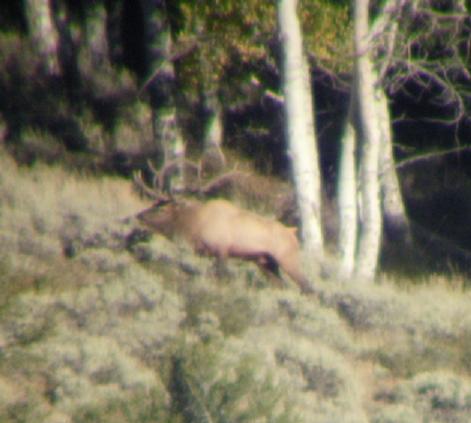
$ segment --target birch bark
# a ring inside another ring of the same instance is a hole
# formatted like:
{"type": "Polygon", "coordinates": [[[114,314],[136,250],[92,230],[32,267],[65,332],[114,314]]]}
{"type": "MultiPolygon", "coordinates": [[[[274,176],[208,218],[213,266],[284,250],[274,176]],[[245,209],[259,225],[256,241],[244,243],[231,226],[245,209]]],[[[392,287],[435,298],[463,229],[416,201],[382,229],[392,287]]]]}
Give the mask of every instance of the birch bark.
{"type": "Polygon", "coordinates": [[[154,142],[163,153],[165,163],[177,161],[177,172],[171,175],[167,190],[178,192],[184,190],[184,169],[185,147],[177,118],[176,95],[176,80],[174,64],[171,60],[172,44],[171,30],[167,12],[167,5],[165,0],[142,0],[147,60],[146,66],[149,76],[145,84],[150,97],[153,119],[153,130],[154,142]]]}
{"type": "Polygon", "coordinates": [[[379,158],[381,143],[381,137],[379,117],[376,108],[378,104],[377,93],[375,87],[377,80],[372,61],[370,47],[368,42],[369,28],[369,0],[355,0],[354,12],[355,83],[357,98],[359,125],[359,134],[361,139],[359,176],[361,209],[359,238],[355,272],[359,280],[371,281],[375,278],[380,250],[382,227],[382,219],[380,195],[379,170],[379,158]]]}
{"type": "Polygon", "coordinates": [[[351,277],[353,273],[355,264],[355,257],[357,242],[358,221],[357,204],[357,183],[356,160],[356,149],[355,130],[352,121],[352,107],[350,107],[350,112],[343,136],[341,142],[341,151],[337,191],[338,204],[339,208],[339,227],[338,248],[340,264],[339,275],[342,279],[347,279],[351,277]]]}
{"type": "Polygon", "coordinates": [[[320,196],[321,188],[319,164],[314,126],[314,117],[311,86],[307,61],[303,51],[302,34],[299,20],[297,14],[297,0],[278,0],[278,17],[279,29],[282,40],[283,62],[283,88],[285,99],[286,129],[298,207],[300,211],[302,226],[301,231],[305,249],[310,259],[315,255],[321,259],[323,255],[323,238],[321,229],[320,196]]]}
{"type": "Polygon", "coordinates": [[[47,74],[56,75],[60,74],[60,69],[58,56],[59,48],[59,35],[53,20],[51,0],[25,0],[27,21],[30,34],[39,51],[44,59],[47,74]]]}

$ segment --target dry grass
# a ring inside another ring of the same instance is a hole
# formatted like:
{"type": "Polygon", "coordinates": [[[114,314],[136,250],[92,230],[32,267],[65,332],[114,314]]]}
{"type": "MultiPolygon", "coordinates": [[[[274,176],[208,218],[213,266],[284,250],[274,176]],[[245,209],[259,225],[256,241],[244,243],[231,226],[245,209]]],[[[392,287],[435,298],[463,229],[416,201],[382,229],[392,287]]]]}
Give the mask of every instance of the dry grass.
{"type": "Polygon", "coordinates": [[[319,298],[301,296],[294,287],[285,290],[273,289],[254,266],[231,261],[226,279],[215,279],[211,260],[194,256],[187,248],[155,237],[149,242],[127,241],[135,226],[126,218],[146,206],[131,190],[129,182],[115,178],[99,178],[71,173],[60,167],[37,166],[20,169],[4,152],[0,152],[0,397],[0,421],[11,422],[147,422],[231,421],[252,422],[468,422],[471,405],[471,308],[461,279],[447,280],[437,277],[417,286],[388,280],[374,286],[318,281],[319,298]]]}

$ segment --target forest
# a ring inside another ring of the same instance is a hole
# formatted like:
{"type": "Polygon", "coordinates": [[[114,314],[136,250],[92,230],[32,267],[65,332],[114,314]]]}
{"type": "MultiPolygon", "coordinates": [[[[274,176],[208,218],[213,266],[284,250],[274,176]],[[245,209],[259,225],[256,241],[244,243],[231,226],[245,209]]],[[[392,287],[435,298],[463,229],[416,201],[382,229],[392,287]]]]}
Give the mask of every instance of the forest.
{"type": "Polygon", "coordinates": [[[471,257],[471,137],[470,104],[471,5],[462,0],[249,0],[6,0],[0,15],[0,365],[0,422],[356,422],[468,422],[471,409],[471,315],[469,285],[471,257]],[[252,262],[228,258],[221,274],[218,260],[196,253],[184,241],[170,240],[143,227],[134,216],[150,206],[156,196],[203,202],[217,198],[295,229],[303,252],[303,270],[313,288],[302,290],[282,273],[282,288],[252,262]]]}

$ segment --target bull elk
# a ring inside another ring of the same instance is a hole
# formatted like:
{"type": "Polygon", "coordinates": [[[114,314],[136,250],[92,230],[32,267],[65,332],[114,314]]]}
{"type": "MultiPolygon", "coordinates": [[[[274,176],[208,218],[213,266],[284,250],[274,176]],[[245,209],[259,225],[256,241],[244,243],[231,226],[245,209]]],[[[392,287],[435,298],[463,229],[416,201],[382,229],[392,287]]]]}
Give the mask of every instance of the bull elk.
{"type": "Polygon", "coordinates": [[[146,186],[142,179],[135,176],[135,183],[148,194],[152,195],[157,201],[149,208],[141,212],[137,216],[138,220],[154,231],[172,239],[178,238],[186,240],[198,254],[214,256],[220,263],[229,257],[234,257],[254,261],[265,272],[273,276],[274,280],[280,283],[279,268],[293,279],[304,293],[313,292],[310,283],[301,270],[301,256],[299,243],[296,236],[296,228],[286,226],[277,221],[259,215],[253,212],[243,209],[224,199],[214,199],[204,202],[193,199],[176,199],[170,196],[163,196],[146,186]]]}

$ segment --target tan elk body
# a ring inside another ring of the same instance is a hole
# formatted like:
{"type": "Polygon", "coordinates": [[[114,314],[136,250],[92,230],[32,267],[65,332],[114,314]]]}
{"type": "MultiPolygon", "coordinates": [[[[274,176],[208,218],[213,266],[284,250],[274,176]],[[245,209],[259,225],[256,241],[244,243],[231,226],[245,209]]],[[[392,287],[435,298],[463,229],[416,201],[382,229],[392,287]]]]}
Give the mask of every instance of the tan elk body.
{"type": "Polygon", "coordinates": [[[169,238],[180,237],[190,243],[197,253],[214,256],[220,260],[232,257],[255,261],[262,269],[278,276],[278,266],[297,283],[303,292],[310,292],[311,288],[307,279],[301,271],[300,247],[295,232],[295,228],[285,226],[281,223],[240,208],[228,201],[221,199],[216,199],[205,202],[193,200],[174,200],[157,203],[137,215],[138,219],[150,228],[169,238]]]}

